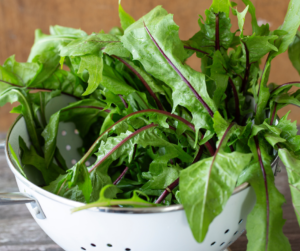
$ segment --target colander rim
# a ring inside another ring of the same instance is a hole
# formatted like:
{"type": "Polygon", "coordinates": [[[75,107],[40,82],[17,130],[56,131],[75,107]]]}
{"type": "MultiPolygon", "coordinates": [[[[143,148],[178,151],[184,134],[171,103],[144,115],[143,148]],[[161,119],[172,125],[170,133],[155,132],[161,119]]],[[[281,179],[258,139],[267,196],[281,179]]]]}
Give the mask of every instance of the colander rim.
{"type": "MultiPolygon", "coordinates": [[[[15,165],[12,160],[8,150],[8,146],[9,138],[11,134],[12,130],[17,123],[23,116],[19,115],[12,125],[9,130],[6,137],[5,148],[5,155],[7,160],[9,164],[9,167],[17,179],[32,190],[40,195],[52,200],[70,207],[79,207],[85,205],[84,203],[74,201],[57,195],[47,191],[36,185],[28,180],[23,176],[21,174],[17,169],[15,165]]],[[[138,214],[161,213],[172,212],[184,210],[183,205],[179,204],[175,205],[156,207],[134,208],[108,207],[100,207],[88,209],[87,210],[102,212],[109,213],[138,214]]],[[[249,183],[246,182],[235,188],[231,196],[232,196],[250,187],[249,183]]],[[[277,153],[271,165],[274,166],[278,161],[279,155],[278,157],[277,153]]]]}

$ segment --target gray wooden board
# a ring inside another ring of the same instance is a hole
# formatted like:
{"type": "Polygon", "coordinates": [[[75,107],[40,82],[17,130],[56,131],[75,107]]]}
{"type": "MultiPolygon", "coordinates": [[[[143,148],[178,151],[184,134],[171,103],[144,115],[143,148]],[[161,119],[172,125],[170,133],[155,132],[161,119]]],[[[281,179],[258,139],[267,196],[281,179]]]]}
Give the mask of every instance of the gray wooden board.
{"type": "MultiPolygon", "coordinates": [[[[12,206],[0,206],[0,251],[60,251],[63,250],[51,240],[36,223],[25,207],[25,205],[16,205],[12,206]]],[[[300,250],[300,229],[297,222],[292,205],[289,187],[287,181],[286,169],[282,168],[282,172],[276,177],[276,184],[281,193],[285,196],[287,203],[283,205],[284,217],[287,221],[284,227],[284,232],[290,241],[293,251],[300,250]]],[[[6,162],[3,150],[0,150],[0,192],[11,192],[18,191],[15,179],[6,162]]],[[[247,241],[246,236],[244,233],[230,248],[234,251],[246,251],[247,241]]]]}

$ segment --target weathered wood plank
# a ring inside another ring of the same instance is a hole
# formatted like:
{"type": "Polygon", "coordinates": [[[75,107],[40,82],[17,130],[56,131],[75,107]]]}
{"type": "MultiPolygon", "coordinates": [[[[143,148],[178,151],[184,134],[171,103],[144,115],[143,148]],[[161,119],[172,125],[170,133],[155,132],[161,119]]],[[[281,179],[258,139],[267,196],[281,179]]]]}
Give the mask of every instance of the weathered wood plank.
{"type": "Polygon", "coordinates": [[[5,246],[0,246],[0,251],[63,251],[55,244],[33,244],[31,245],[8,245],[10,246],[3,245],[5,246]]]}

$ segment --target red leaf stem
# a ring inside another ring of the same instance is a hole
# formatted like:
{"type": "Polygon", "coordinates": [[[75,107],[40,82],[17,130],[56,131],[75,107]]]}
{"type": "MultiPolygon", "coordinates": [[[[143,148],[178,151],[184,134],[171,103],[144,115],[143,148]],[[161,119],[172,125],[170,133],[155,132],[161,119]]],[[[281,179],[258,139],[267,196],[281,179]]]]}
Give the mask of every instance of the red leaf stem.
{"type": "Polygon", "coordinates": [[[129,64],[123,59],[114,55],[111,56],[115,58],[118,60],[128,67],[141,81],[147,90],[153,98],[155,101],[160,110],[164,110],[162,105],[161,103],[146,81],[145,80],[140,74],[139,72],[138,72],[129,64]]]}
{"type": "Polygon", "coordinates": [[[151,34],[144,22],[144,26],[148,34],[153,42],[160,52],[170,65],[176,72],[180,77],[187,85],[193,93],[197,99],[198,99],[208,112],[209,113],[212,118],[214,116],[213,112],[210,108],[202,98],[196,91],[189,81],[187,80],[179,70],[172,62],[167,56],[164,52],[160,47],[154,38],[151,34]]]}

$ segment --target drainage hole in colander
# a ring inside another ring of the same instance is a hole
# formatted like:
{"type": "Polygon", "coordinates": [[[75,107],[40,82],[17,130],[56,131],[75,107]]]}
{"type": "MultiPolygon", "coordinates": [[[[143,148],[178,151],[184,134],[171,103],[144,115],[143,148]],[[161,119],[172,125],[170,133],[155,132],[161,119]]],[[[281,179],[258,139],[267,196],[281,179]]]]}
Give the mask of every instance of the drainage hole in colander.
{"type": "Polygon", "coordinates": [[[226,243],[224,242],[223,242],[219,245],[222,246],[226,243]]]}
{"type": "Polygon", "coordinates": [[[112,247],[114,245],[111,244],[107,244],[108,247],[112,247]]]}
{"type": "Polygon", "coordinates": [[[96,245],[92,243],[90,245],[94,247],[96,247],[96,245]]]}
{"type": "Polygon", "coordinates": [[[237,231],[233,234],[235,235],[239,232],[237,231]]]}
{"type": "Polygon", "coordinates": [[[212,246],[216,244],[216,242],[212,242],[211,245],[212,246]]]}
{"type": "Polygon", "coordinates": [[[71,150],[71,146],[69,145],[67,145],[66,148],[67,151],[70,151],[71,150]]]}
{"type": "Polygon", "coordinates": [[[77,136],[79,133],[80,132],[76,129],[75,128],[74,132],[77,136]]]}
{"type": "Polygon", "coordinates": [[[241,235],[245,230],[244,228],[241,232],[241,235]]]}
{"type": "Polygon", "coordinates": [[[82,250],[87,250],[83,247],[81,247],[82,250]]]}
{"type": "Polygon", "coordinates": [[[238,224],[241,224],[243,221],[243,219],[241,219],[238,224]]]}
{"type": "Polygon", "coordinates": [[[86,161],[85,163],[86,167],[89,167],[91,165],[89,161],[86,161]]]}
{"type": "Polygon", "coordinates": [[[228,228],[225,232],[226,235],[230,230],[228,228]]]}
{"type": "Polygon", "coordinates": [[[131,251],[131,249],[129,248],[124,249],[127,251],[131,251]]]}
{"type": "Polygon", "coordinates": [[[62,136],[64,136],[68,133],[66,131],[62,131],[61,135],[62,133],[62,136]]]}
{"type": "Polygon", "coordinates": [[[77,162],[75,159],[72,159],[71,162],[74,166],[77,162]]]}

